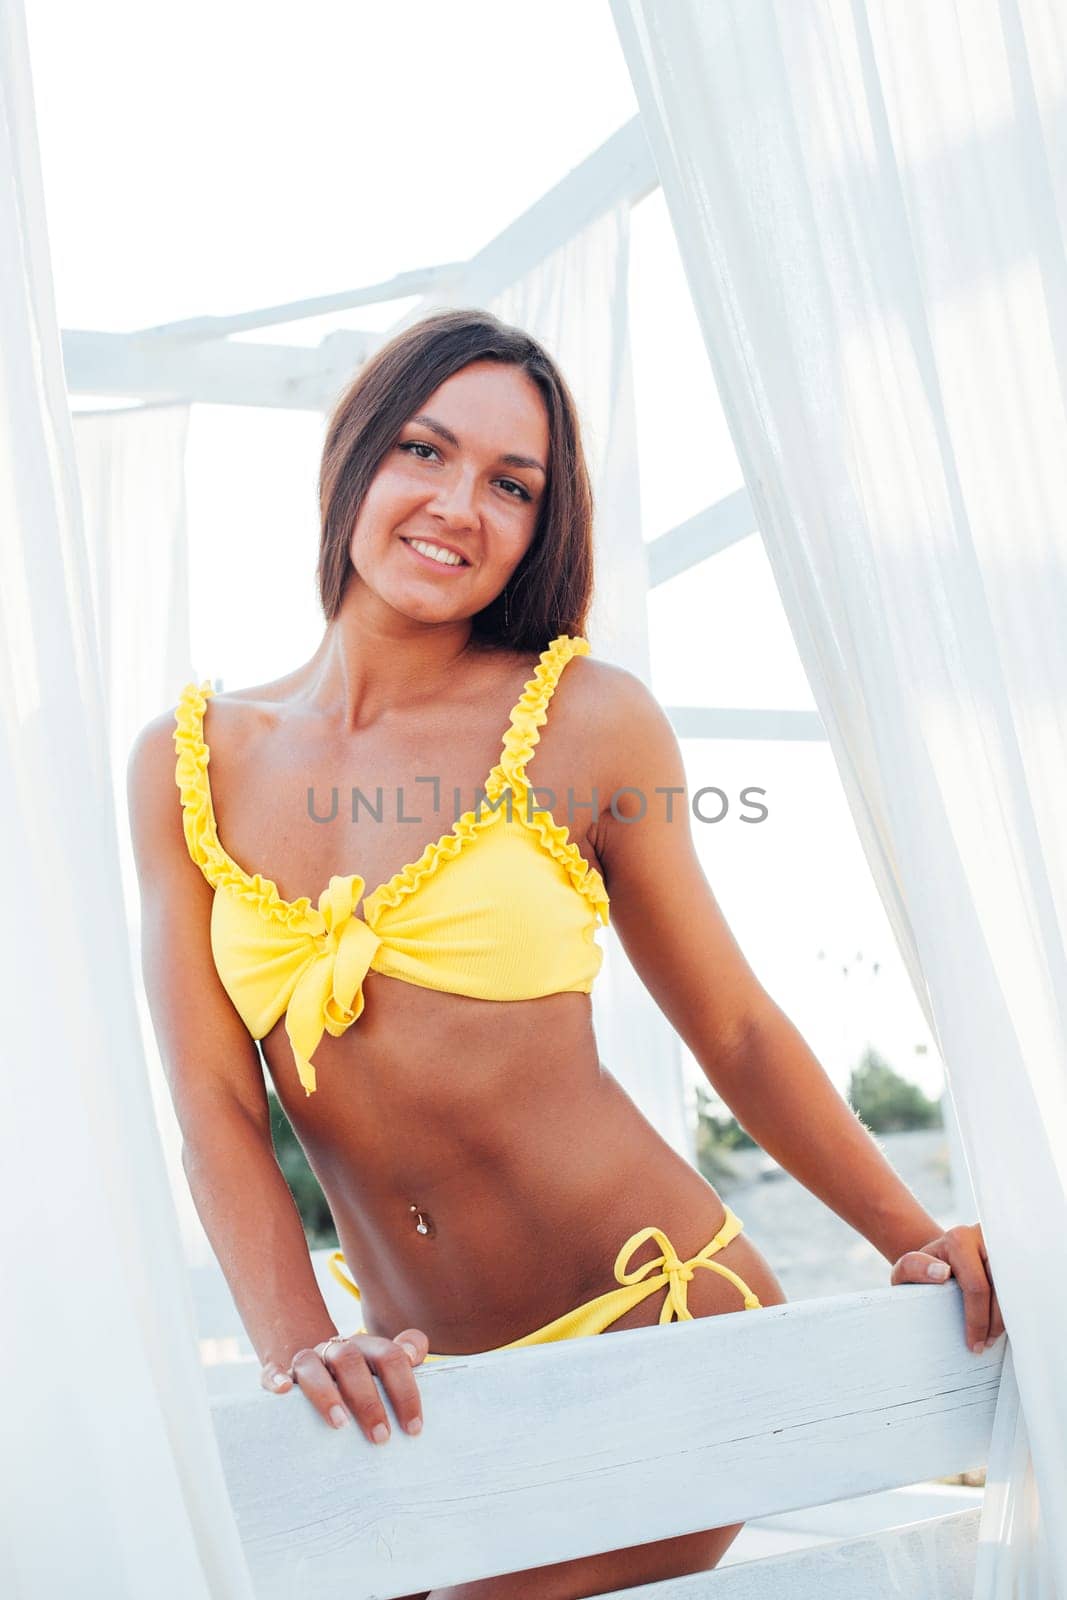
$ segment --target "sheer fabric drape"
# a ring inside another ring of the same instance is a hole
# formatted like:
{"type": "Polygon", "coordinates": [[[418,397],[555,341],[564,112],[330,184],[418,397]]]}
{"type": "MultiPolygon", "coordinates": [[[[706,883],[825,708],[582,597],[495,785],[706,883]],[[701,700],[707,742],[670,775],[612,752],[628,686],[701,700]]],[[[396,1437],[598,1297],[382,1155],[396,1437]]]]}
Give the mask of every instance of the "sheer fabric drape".
{"type": "Polygon", "coordinates": [[[964,8],[904,1],[614,1],[613,7],[728,420],[773,569],[862,840],[917,993],[942,1050],[1010,1336],[981,1535],[977,1594],[987,1600],[1067,1594],[1067,1457],[1067,1393],[1061,1356],[1067,1328],[1067,952],[1067,841],[1062,798],[1067,789],[1067,266],[1067,164],[1063,159],[1067,50],[1064,10],[1046,0],[978,0],[964,8]]]}
{"type": "Polygon", "coordinates": [[[125,775],[131,746],[140,729],[174,699],[175,687],[194,676],[190,652],[189,551],[184,471],[191,407],[177,404],[75,413],[73,429],[93,617],[103,688],[103,716],[96,736],[107,752],[114,796],[118,851],[142,1046],[187,1264],[198,1265],[214,1259],[182,1169],[180,1132],[164,1074],[140,976],[140,905],[129,825],[125,775]]]}
{"type": "MultiPolygon", "coordinates": [[[[117,800],[125,811],[125,772],[130,747],[139,729],[173,698],[174,686],[193,675],[190,654],[189,571],[184,465],[191,407],[183,404],[76,413],[72,422],[88,563],[91,598],[105,698],[103,723],[96,733],[107,742],[117,800]]],[[[137,886],[127,839],[121,841],[127,905],[135,907],[137,886]]]]}
{"type": "Polygon", "coordinates": [[[76,1593],[248,1600],[251,1589],[216,1450],[198,1354],[183,1257],[142,1055],[131,977],[107,736],[108,712],[54,302],[24,18],[17,0],[0,9],[0,252],[7,266],[0,289],[0,827],[5,844],[4,1162],[0,1164],[4,1305],[0,1326],[0,1360],[6,1375],[0,1475],[0,1546],[10,1592],[58,1599],[76,1593]]]}

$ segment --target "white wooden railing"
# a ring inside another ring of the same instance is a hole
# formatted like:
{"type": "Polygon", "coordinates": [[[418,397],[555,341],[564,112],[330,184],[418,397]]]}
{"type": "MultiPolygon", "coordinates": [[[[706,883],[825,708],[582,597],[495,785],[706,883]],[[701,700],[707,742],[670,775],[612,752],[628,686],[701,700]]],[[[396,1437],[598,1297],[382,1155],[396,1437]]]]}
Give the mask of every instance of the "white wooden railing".
{"type": "MultiPolygon", "coordinates": [[[[279,1397],[264,1393],[246,1368],[241,1391],[215,1380],[211,1407],[235,1511],[259,1600],[380,1600],[918,1482],[986,1464],[1004,1345],[976,1357],[965,1345],[961,1291],[951,1284],[888,1288],[515,1351],[465,1357],[418,1369],[426,1426],[414,1440],[395,1429],[385,1447],[368,1444],[356,1427],[331,1431],[296,1390],[279,1397]]],[[[619,1600],[713,1596],[722,1600],[838,1600],[967,1600],[973,1579],[978,1510],[969,1510],[866,1537],[722,1567],[715,1572],[618,1591],[619,1600]]]]}

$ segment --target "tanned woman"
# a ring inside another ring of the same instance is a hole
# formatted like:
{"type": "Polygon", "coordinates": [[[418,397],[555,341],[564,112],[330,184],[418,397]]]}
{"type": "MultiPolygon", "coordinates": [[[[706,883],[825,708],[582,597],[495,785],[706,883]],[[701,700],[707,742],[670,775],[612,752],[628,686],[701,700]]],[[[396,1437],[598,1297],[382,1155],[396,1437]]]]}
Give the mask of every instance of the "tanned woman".
{"type": "MultiPolygon", "coordinates": [[[[596,934],[611,923],[642,982],[721,1096],[760,1145],[885,1256],[896,1284],[955,1274],[964,1292],[968,1342],[980,1346],[1003,1329],[978,1225],[942,1229],[903,1184],[743,958],[693,849],[681,752],[665,712],[637,676],[596,658],[584,633],[593,587],[592,498],[574,401],[557,366],[538,342],[480,310],[433,314],[388,341],[360,371],[329,419],[321,466],[318,590],[326,626],[315,654],[268,684],[220,693],[196,681],[137,738],[129,763],[129,800],[141,894],[144,980],[180,1126],[189,1187],[272,1391],[299,1389],[329,1425],[354,1424],[385,1448],[394,1425],[415,1434],[423,1422],[415,1367],[428,1360],[768,1307],[785,1299],[772,1269],[711,1185],[654,1130],[599,1059],[590,994],[604,955],[596,934]],[[320,1292],[299,1216],[273,1153],[264,1067],[327,1198],[341,1245],[330,1266],[352,1294],[358,1331],[339,1332],[320,1292]]],[[[713,1567],[739,1530],[732,1525],[537,1570],[435,1591],[433,1600],[487,1600],[529,1594],[563,1600],[713,1567]]],[[[256,529],[237,530],[255,560],[256,529]]],[[[281,607],[269,623],[285,648],[281,607]]]]}

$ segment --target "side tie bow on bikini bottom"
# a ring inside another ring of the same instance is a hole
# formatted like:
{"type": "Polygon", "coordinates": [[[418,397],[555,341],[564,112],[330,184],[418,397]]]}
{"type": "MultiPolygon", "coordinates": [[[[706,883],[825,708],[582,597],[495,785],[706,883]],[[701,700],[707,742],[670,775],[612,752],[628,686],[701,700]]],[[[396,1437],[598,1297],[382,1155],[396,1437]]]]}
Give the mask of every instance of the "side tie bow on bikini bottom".
{"type": "MultiPolygon", "coordinates": [[[[711,1258],[743,1231],[741,1219],[726,1205],[724,1223],[716,1235],[693,1258],[681,1261],[665,1232],[651,1225],[633,1234],[619,1250],[613,1269],[619,1286],[579,1306],[537,1330],[496,1349],[505,1350],[600,1334],[626,1313],[661,1288],[667,1289],[658,1320],[660,1324],[694,1319],[687,1305],[687,1286],[701,1268],[718,1274],[732,1282],[742,1295],[744,1310],[762,1308],[758,1297],[736,1273],[711,1258]],[[661,1254],[631,1271],[626,1269],[631,1257],[650,1238],[660,1246],[661,1254]]],[[[329,1268],[336,1279],[359,1300],[361,1291],[346,1271],[344,1253],[338,1249],[329,1256],[329,1268]]],[[[425,1360],[446,1360],[450,1357],[430,1355],[425,1360]]]]}

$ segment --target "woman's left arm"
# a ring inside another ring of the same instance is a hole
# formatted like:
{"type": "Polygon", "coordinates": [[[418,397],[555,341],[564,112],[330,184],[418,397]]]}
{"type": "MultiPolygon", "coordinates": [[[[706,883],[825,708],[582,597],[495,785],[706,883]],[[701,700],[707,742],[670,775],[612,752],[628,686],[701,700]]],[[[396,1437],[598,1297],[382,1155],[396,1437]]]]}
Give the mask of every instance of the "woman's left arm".
{"type": "Polygon", "coordinates": [[[975,1351],[1000,1336],[1003,1326],[980,1224],[942,1229],[902,1181],[825,1072],[795,1026],[762,987],[732,935],[705,876],[694,847],[683,760],[672,726],[656,699],[635,676],[600,664],[600,793],[603,803],[592,837],[611,899],[611,921],[631,962],[657,1004],[691,1050],[711,1084],[758,1144],[821,1200],[872,1243],[892,1264],[891,1283],[942,1281],[954,1273],[963,1291],[967,1342],[975,1351]]]}

